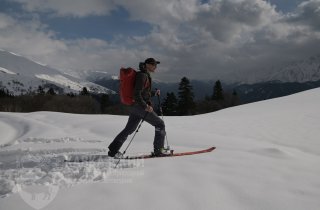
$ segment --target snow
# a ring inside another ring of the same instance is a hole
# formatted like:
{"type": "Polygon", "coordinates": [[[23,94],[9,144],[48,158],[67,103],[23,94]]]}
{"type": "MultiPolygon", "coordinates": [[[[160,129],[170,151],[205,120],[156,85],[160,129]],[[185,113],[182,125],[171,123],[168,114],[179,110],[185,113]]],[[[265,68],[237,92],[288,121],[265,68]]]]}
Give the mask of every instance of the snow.
{"type": "Polygon", "coordinates": [[[39,74],[34,76],[37,77],[37,78],[53,82],[57,84],[60,84],[64,86],[67,86],[74,90],[81,91],[83,87],[84,86],[80,86],[80,84],[76,82],[74,82],[67,78],[61,75],[53,75],[39,74]]]}
{"type": "Polygon", "coordinates": [[[112,80],[119,80],[119,76],[118,75],[115,75],[111,76],[112,80]]]}
{"type": "Polygon", "coordinates": [[[24,94],[30,91],[36,91],[39,86],[43,86],[47,84],[53,84],[63,89],[66,94],[71,92],[78,93],[85,86],[89,89],[87,90],[97,93],[114,94],[115,92],[99,85],[66,74],[58,70],[45,65],[39,62],[34,61],[24,57],[11,52],[0,50],[0,73],[2,73],[0,79],[0,87],[3,87],[8,90],[11,94],[16,95],[24,94]]]}
{"type": "Polygon", "coordinates": [[[304,60],[293,62],[288,65],[278,69],[277,71],[267,77],[266,81],[272,81],[291,82],[298,82],[300,83],[314,81],[319,81],[320,79],[320,55],[316,55],[304,60]]]}
{"type": "MultiPolygon", "coordinates": [[[[64,158],[73,154],[105,153],[107,146],[124,126],[127,120],[127,116],[103,115],[82,115],[47,112],[23,113],[0,113],[0,197],[0,209],[147,209],[216,209],[259,210],[282,209],[299,210],[303,209],[318,210],[320,205],[320,144],[319,140],[320,128],[320,88],[289,96],[226,109],[218,112],[194,116],[176,117],[164,117],[166,125],[169,143],[177,151],[191,151],[216,146],[216,150],[210,153],[181,157],[122,161],[119,168],[114,169],[115,161],[109,160],[93,163],[62,163],[64,158]]],[[[153,128],[144,122],[128,151],[129,154],[145,153],[152,150],[153,128]]]]}
{"type": "Polygon", "coordinates": [[[17,74],[15,73],[14,72],[9,70],[5,68],[0,67],[0,72],[1,72],[9,74],[17,74]]]}

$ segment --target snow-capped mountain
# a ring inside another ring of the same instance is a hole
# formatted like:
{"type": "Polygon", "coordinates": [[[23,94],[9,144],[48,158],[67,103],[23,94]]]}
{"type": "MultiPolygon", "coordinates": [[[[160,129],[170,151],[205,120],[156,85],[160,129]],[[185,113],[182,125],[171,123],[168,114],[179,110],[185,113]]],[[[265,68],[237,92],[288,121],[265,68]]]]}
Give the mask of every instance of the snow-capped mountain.
{"type": "Polygon", "coordinates": [[[318,56],[313,56],[307,59],[295,62],[293,62],[290,64],[279,69],[276,73],[272,74],[269,78],[266,79],[266,81],[274,81],[276,80],[282,82],[296,82],[303,83],[301,82],[319,81],[320,79],[320,55],[316,55],[318,56]]]}
{"type": "Polygon", "coordinates": [[[26,93],[32,91],[36,91],[40,85],[45,88],[53,87],[57,91],[67,93],[73,92],[74,93],[79,93],[85,86],[90,92],[97,93],[102,93],[111,94],[115,92],[111,90],[91,82],[63,73],[60,71],[43,64],[31,60],[24,57],[8,51],[0,50],[0,88],[4,88],[8,90],[12,94],[17,95],[26,93]]]}
{"type": "Polygon", "coordinates": [[[101,71],[84,71],[79,74],[80,77],[92,82],[104,80],[119,80],[119,76],[118,75],[114,75],[107,72],[101,71]]]}

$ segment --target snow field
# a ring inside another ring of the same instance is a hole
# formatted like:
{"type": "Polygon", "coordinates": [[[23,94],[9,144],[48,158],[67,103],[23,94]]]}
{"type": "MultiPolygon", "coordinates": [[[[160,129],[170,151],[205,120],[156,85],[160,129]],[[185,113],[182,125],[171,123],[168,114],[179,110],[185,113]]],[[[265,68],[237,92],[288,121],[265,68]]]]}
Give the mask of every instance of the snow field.
{"type": "MultiPolygon", "coordinates": [[[[317,210],[320,205],[320,181],[318,177],[320,173],[319,121],[320,89],[315,89],[290,96],[236,107],[198,116],[178,117],[164,117],[170,145],[177,151],[185,151],[203,149],[212,146],[218,147],[213,152],[199,155],[171,158],[152,159],[141,162],[123,162],[118,170],[111,169],[115,162],[109,161],[93,163],[62,163],[64,156],[81,153],[105,153],[107,146],[124,126],[127,120],[126,116],[100,115],[81,115],[45,112],[27,113],[0,113],[0,141],[1,145],[0,156],[0,193],[2,197],[0,201],[0,209],[34,209],[33,200],[25,193],[32,182],[44,186],[51,185],[59,188],[42,209],[164,209],[241,209],[265,210],[274,209],[283,209],[298,210],[302,209],[317,210]]],[[[145,153],[151,151],[154,132],[153,126],[144,123],[129,149],[128,154],[145,153]]]]}

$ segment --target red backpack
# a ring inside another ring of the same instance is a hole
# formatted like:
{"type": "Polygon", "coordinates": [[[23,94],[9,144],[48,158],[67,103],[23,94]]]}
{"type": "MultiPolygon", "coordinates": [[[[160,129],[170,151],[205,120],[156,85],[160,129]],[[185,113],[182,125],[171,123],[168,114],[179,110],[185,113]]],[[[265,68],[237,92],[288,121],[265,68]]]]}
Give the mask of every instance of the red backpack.
{"type": "Polygon", "coordinates": [[[120,71],[120,98],[122,103],[126,105],[132,105],[134,102],[134,97],[133,99],[135,81],[137,72],[133,68],[129,67],[130,68],[121,68],[120,71]]]}

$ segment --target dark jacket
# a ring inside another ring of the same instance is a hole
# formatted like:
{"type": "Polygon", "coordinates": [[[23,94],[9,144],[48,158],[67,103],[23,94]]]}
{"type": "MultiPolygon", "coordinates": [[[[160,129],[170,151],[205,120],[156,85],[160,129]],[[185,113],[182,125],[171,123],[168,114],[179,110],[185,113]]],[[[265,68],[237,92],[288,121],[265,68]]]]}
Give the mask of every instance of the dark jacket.
{"type": "Polygon", "coordinates": [[[151,89],[152,80],[150,75],[146,70],[142,70],[139,72],[137,72],[134,90],[134,101],[135,99],[134,105],[138,105],[141,106],[145,109],[147,108],[147,104],[148,105],[152,106],[151,97],[155,94],[151,89]]]}

